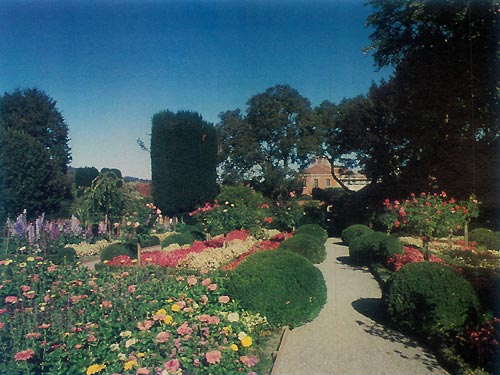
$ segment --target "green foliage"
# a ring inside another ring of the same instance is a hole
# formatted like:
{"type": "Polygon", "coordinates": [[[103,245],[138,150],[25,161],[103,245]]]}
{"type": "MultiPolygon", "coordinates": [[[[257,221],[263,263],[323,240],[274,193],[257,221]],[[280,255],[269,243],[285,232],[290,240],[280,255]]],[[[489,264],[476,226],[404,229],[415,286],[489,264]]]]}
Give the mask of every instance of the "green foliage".
{"type": "Polygon", "coordinates": [[[328,235],[326,231],[321,226],[314,224],[305,224],[297,228],[296,233],[297,234],[306,234],[312,236],[316,238],[323,244],[325,243],[328,238],[328,235]]]}
{"type": "Polygon", "coordinates": [[[246,206],[255,208],[267,202],[261,193],[257,192],[249,186],[241,185],[224,185],[221,189],[220,193],[216,196],[216,200],[221,203],[228,202],[236,204],[242,204],[246,206]]]}
{"type": "Polygon", "coordinates": [[[271,324],[278,326],[288,325],[294,327],[299,326],[314,319],[318,314],[326,301],[326,286],[321,271],[312,265],[308,260],[301,256],[288,251],[277,251],[258,252],[252,255],[240,264],[230,276],[231,280],[229,287],[232,296],[240,301],[244,307],[252,311],[258,312],[265,316],[271,324]]]}
{"type": "Polygon", "coordinates": [[[177,244],[181,246],[186,245],[192,245],[195,240],[199,239],[194,232],[185,232],[183,233],[176,233],[169,236],[164,239],[161,243],[161,247],[163,248],[168,246],[172,244],[177,244]]]}
{"type": "Polygon", "coordinates": [[[163,111],[154,115],[152,119],[151,154],[152,184],[152,193],[155,204],[165,213],[169,215],[190,212],[197,206],[213,200],[217,191],[216,179],[217,151],[217,143],[216,132],[214,126],[203,120],[201,116],[194,112],[180,111],[176,113],[168,111],[163,111]]]}
{"type": "Polygon", "coordinates": [[[364,265],[368,265],[374,263],[385,263],[389,258],[395,254],[403,254],[403,246],[398,238],[389,235],[381,232],[368,232],[351,240],[349,247],[349,253],[351,261],[355,264],[364,265]]]}
{"type": "Polygon", "coordinates": [[[500,250],[500,232],[495,232],[489,229],[483,228],[477,228],[469,232],[469,240],[477,242],[478,246],[483,246],[487,249],[492,250],[500,250]]]}
{"type": "Polygon", "coordinates": [[[27,208],[33,218],[43,213],[53,214],[60,210],[65,200],[69,198],[69,188],[65,175],[68,165],[71,160],[68,143],[68,130],[63,118],[55,106],[55,102],[43,92],[36,89],[28,89],[23,91],[17,90],[11,94],[5,93],[0,99],[0,126],[2,130],[0,137],[0,167],[2,179],[2,195],[0,212],[13,216],[27,208]]]}
{"type": "Polygon", "coordinates": [[[301,205],[303,212],[303,216],[299,221],[299,225],[313,224],[319,226],[325,225],[325,211],[323,206],[318,203],[320,202],[314,201],[308,201],[304,203],[304,200],[301,205]]]}
{"type": "Polygon", "coordinates": [[[127,202],[127,198],[123,183],[113,172],[105,172],[100,174],[92,182],[90,188],[86,188],[76,208],[78,216],[87,221],[95,223],[100,221],[104,221],[107,217],[108,222],[120,222],[125,212],[127,202]]]}
{"type": "Polygon", "coordinates": [[[342,241],[346,246],[350,246],[352,240],[366,233],[372,233],[373,231],[372,229],[365,225],[359,224],[353,224],[342,231],[341,237],[342,241]]]}
{"type": "Polygon", "coordinates": [[[390,282],[385,301],[389,314],[398,327],[407,331],[421,333],[430,333],[434,334],[448,332],[462,328],[471,318],[475,318],[479,308],[478,300],[470,284],[452,268],[431,262],[420,262],[405,265],[402,269],[395,273],[393,278],[390,282]]]}
{"type": "Polygon", "coordinates": [[[90,187],[93,180],[99,175],[99,171],[94,167],[83,167],[79,168],[75,168],[74,171],[74,182],[76,187],[90,187]]]}
{"type": "Polygon", "coordinates": [[[100,172],[101,173],[113,173],[117,178],[121,180],[123,178],[122,173],[119,169],[113,168],[102,168],[100,172]]]}
{"type": "Polygon", "coordinates": [[[139,235],[139,242],[142,248],[143,247],[149,247],[153,246],[160,245],[160,241],[159,237],[153,235],[141,234],[143,235],[139,235]]]}
{"type": "Polygon", "coordinates": [[[326,249],[323,240],[312,234],[301,233],[297,233],[292,237],[284,241],[280,246],[280,250],[287,250],[298,254],[303,256],[315,264],[321,263],[325,260],[326,256],[326,249]]]}
{"type": "Polygon", "coordinates": [[[303,219],[305,215],[304,208],[298,204],[297,200],[293,199],[294,200],[280,200],[276,202],[270,206],[273,219],[272,227],[281,231],[291,231],[295,229],[300,224],[303,219]]]}
{"type": "Polygon", "coordinates": [[[219,159],[222,163],[223,177],[224,182],[237,183],[249,183],[266,196],[271,198],[286,197],[292,191],[301,190],[300,183],[297,179],[297,172],[291,165],[305,166],[308,162],[311,151],[317,149],[320,143],[319,135],[316,131],[316,118],[309,101],[288,85],[276,85],[249,99],[246,117],[242,115],[240,110],[228,111],[220,115],[221,121],[218,128],[220,142],[219,159]]]}
{"type": "Polygon", "coordinates": [[[134,259],[138,258],[137,257],[137,245],[132,242],[124,242],[120,243],[114,243],[104,248],[101,253],[100,257],[101,261],[110,260],[117,256],[124,255],[134,259]]]}
{"type": "Polygon", "coordinates": [[[76,263],[77,259],[76,250],[71,247],[60,247],[51,250],[51,251],[47,256],[47,260],[59,265],[64,265],[76,263]]]}

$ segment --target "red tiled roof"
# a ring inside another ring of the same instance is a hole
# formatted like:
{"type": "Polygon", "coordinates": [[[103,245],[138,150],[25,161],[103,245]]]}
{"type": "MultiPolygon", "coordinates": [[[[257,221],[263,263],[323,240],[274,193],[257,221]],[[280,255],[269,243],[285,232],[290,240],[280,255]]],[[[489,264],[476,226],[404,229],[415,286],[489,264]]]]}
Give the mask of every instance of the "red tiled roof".
{"type": "Polygon", "coordinates": [[[326,174],[330,175],[331,173],[331,169],[330,167],[325,165],[321,165],[317,164],[305,169],[304,173],[307,174],[326,174]]]}

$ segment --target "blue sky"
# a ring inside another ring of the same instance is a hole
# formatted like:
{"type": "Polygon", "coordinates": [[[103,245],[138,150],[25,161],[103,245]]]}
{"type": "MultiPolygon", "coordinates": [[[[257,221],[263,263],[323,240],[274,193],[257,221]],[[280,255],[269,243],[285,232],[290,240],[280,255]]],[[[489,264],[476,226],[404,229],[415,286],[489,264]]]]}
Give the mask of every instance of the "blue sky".
{"type": "Polygon", "coordinates": [[[364,0],[291,0],[203,1],[103,0],[29,1],[1,0],[0,8],[0,92],[10,92],[17,88],[36,87],[43,90],[56,101],[69,127],[73,160],[72,167],[89,166],[118,168],[126,175],[150,179],[150,156],[139,149],[135,140],[142,137],[148,144],[152,115],[161,110],[191,110],[199,112],[206,121],[218,123],[218,113],[237,108],[245,109],[248,99],[276,84],[289,84],[316,106],[324,100],[339,102],[342,98],[365,94],[372,83],[388,76],[389,70],[376,71],[371,55],[361,53],[369,44],[370,31],[363,26],[371,10],[363,5],[364,0]]]}

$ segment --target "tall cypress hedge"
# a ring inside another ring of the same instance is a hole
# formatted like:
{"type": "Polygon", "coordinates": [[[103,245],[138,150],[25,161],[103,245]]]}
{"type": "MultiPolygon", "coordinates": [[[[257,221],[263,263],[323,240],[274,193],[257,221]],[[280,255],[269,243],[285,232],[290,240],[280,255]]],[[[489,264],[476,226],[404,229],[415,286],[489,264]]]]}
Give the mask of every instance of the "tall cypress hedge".
{"type": "Polygon", "coordinates": [[[217,192],[216,176],[217,156],[217,141],[215,129],[213,125],[203,120],[199,113],[188,111],[180,111],[176,113],[169,111],[160,111],[152,117],[152,130],[150,151],[151,155],[152,181],[152,193],[155,204],[165,213],[169,215],[175,215],[191,211],[198,205],[213,200],[217,192]]]}

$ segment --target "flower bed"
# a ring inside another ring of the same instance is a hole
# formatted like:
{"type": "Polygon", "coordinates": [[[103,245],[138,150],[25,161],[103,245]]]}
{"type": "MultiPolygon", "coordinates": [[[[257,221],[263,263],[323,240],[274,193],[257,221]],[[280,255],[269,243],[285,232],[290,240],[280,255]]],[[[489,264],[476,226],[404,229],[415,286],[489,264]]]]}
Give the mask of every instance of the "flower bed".
{"type": "Polygon", "coordinates": [[[132,374],[163,374],[252,373],[257,367],[259,359],[255,355],[254,348],[262,328],[266,327],[266,321],[261,317],[249,314],[239,307],[239,303],[231,299],[226,293],[223,279],[198,277],[194,275],[172,276],[152,267],[101,270],[97,273],[82,268],[57,267],[39,258],[30,257],[20,260],[4,260],[0,262],[0,276],[4,284],[0,291],[0,342],[2,346],[0,353],[0,373],[50,373],[85,374],[109,373],[132,374]]]}

